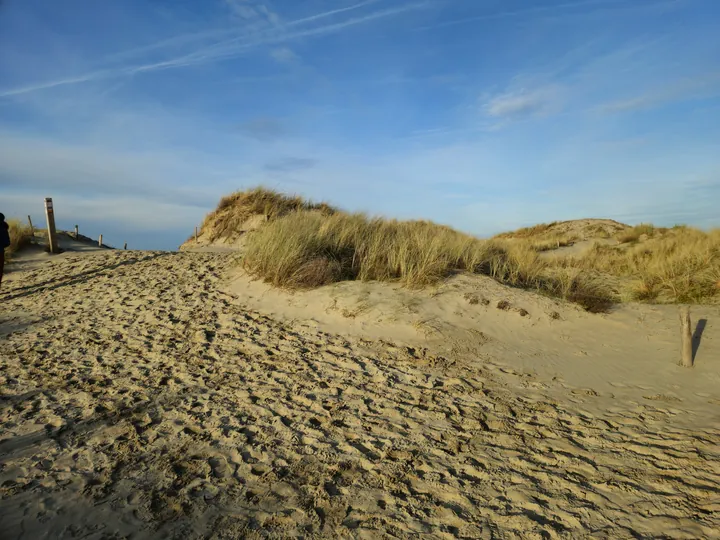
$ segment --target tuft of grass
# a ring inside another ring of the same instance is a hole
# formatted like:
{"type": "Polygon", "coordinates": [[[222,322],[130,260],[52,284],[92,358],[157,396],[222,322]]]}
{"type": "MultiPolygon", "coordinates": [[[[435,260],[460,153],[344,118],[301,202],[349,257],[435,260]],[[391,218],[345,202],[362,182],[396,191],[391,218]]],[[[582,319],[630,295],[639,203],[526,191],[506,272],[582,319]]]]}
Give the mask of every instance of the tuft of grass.
{"type": "Polygon", "coordinates": [[[408,287],[415,288],[431,285],[459,271],[486,275],[510,286],[526,288],[572,300],[593,309],[600,304],[607,305],[609,296],[602,293],[578,270],[575,281],[564,287],[557,277],[548,276],[548,265],[529,244],[510,243],[499,240],[482,241],[446,227],[427,222],[373,219],[361,214],[348,214],[340,212],[327,216],[314,212],[298,211],[287,215],[265,225],[250,238],[246,246],[244,265],[248,271],[277,286],[292,288],[311,288],[343,280],[360,280],[397,281],[408,287]]]}
{"type": "Polygon", "coordinates": [[[269,221],[299,210],[313,210],[325,215],[330,215],[338,211],[325,203],[314,203],[306,201],[298,196],[291,196],[261,187],[257,187],[250,190],[237,192],[222,198],[217,208],[206,216],[201,228],[201,232],[208,235],[208,239],[212,242],[220,238],[231,236],[242,230],[248,219],[258,216],[263,216],[265,220],[269,221]]]}
{"type": "Polygon", "coordinates": [[[617,234],[616,239],[621,243],[637,242],[643,234],[648,236],[646,237],[652,237],[655,232],[655,228],[652,224],[642,223],[630,229],[617,234]]]}
{"type": "Polygon", "coordinates": [[[591,313],[605,313],[621,299],[612,284],[600,274],[590,271],[572,267],[568,268],[553,268],[543,280],[539,289],[551,296],[559,297],[571,302],[578,304],[591,313]]]}
{"type": "Polygon", "coordinates": [[[31,229],[27,226],[23,225],[21,221],[16,219],[9,219],[7,222],[9,226],[9,232],[11,244],[5,253],[10,257],[26,246],[30,245],[32,238],[31,229]]]}
{"type": "Polygon", "coordinates": [[[711,303],[720,299],[720,229],[707,232],[685,227],[671,229],[644,242],[623,249],[612,246],[596,245],[582,257],[574,260],[566,259],[556,262],[560,266],[578,268],[601,274],[609,278],[615,278],[620,295],[628,300],[663,303],[711,303]]]}
{"type": "Polygon", "coordinates": [[[552,250],[573,245],[578,239],[577,235],[569,234],[552,234],[544,238],[535,240],[531,240],[531,244],[534,249],[539,252],[552,250]]]}
{"type": "Polygon", "coordinates": [[[330,215],[307,211],[291,213],[265,225],[248,241],[244,260],[246,268],[274,285],[290,287],[312,287],[342,280],[359,280],[398,281],[406,286],[416,288],[434,284],[455,272],[464,271],[489,275],[505,283],[516,286],[526,286],[536,280],[543,266],[536,253],[526,246],[505,245],[498,241],[482,241],[443,226],[423,221],[404,221],[372,219],[362,214],[348,214],[340,212],[330,215]]]}
{"type": "Polygon", "coordinates": [[[571,221],[525,228],[509,236],[482,240],[429,221],[402,221],[371,218],[363,214],[352,214],[261,189],[225,197],[219,208],[205,220],[216,235],[228,233],[228,228],[239,227],[255,215],[265,216],[260,227],[246,240],[243,264],[249,272],[276,286],[291,288],[311,288],[345,280],[394,281],[411,288],[431,286],[458,272],[487,275],[504,284],[575,302],[591,312],[603,312],[619,301],[710,303],[720,301],[720,230],[705,232],[682,226],[659,230],[647,223],[631,228],[610,220],[586,221],[580,235],[605,232],[612,234],[623,228],[625,242],[618,246],[599,243],[581,254],[570,257],[541,258],[538,252],[549,242],[555,242],[551,249],[575,240],[571,221]],[[631,243],[642,235],[647,235],[647,242],[631,243]]]}
{"type": "Polygon", "coordinates": [[[561,222],[555,221],[556,222],[538,224],[533,226],[521,228],[514,231],[500,234],[495,237],[497,238],[530,238],[540,236],[546,233],[561,222]]]}

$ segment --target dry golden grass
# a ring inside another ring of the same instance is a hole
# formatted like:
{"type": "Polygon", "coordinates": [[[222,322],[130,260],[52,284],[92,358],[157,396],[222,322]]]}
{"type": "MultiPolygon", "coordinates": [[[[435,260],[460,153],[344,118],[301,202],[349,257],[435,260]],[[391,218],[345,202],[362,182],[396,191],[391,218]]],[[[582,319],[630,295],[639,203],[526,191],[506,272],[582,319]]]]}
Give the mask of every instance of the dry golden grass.
{"type": "Polygon", "coordinates": [[[222,198],[216,210],[206,216],[201,228],[202,232],[207,234],[209,242],[213,242],[219,238],[231,236],[241,230],[248,219],[255,216],[264,216],[266,220],[272,220],[297,210],[315,210],[326,215],[334,213],[335,209],[324,203],[315,204],[304,200],[297,196],[288,196],[260,187],[246,191],[238,192],[222,198]]]}
{"type": "Polygon", "coordinates": [[[32,237],[31,231],[29,227],[24,225],[18,219],[9,219],[8,221],[10,239],[11,243],[9,247],[6,251],[6,255],[10,257],[24,247],[30,244],[32,237]]]}
{"type": "Polygon", "coordinates": [[[559,221],[522,228],[514,231],[499,234],[494,238],[508,240],[526,242],[534,249],[539,252],[552,250],[573,245],[576,242],[589,239],[609,238],[630,229],[627,225],[612,220],[602,219],[585,219],[583,220],[559,221]]]}
{"type": "Polygon", "coordinates": [[[530,238],[534,238],[545,235],[553,229],[557,225],[561,222],[555,222],[539,224],[529,227],[525,227],[512,231],[498,234],[495,238],[502,239],[509,239],[513,238],[517,239],[530,238]]]}
{"type": "Polygon", "coordinates": [[[616,239],[621,243],[637,242],[641,236],[645,235],[648,237],[652,237],[655,232],[655,227],[651,224],[644,223],[633,227],[631,229],[621,232],[616,235],[616,239]]]}
{"type": "Polygon", "coordinates": [[[605,309],[614,299],[604,291],[596,288],[583,270],[574,270],[572,278],[550,272],[547,263],[541,260],[534,249],[523,243],[513,243],[500,240],[483,241],[444,226],[422,221],[399,221],[368,218],[364,215],[339,212],[329,215],[308,211],[296,211],[266,224],[251,237],[246,245],[244,264],[248,271],[277,286],[295,288],[315,287],[343,280],[362,280],[397,281],[408,287],[423,287],[437,282],[456,272],[467,272],[488,275],[507,285],[531,289],[572,300],[593,311],[605,309]]]}
{"type": "Polygon", "coordinates": [[[562,266],[591,270],[618,278],[618,290],[624,299],[665,303],[690,303],[717,302],[720,297],[720,230],[706,232],[686,227],[676,227],[659,233],[644,242],[622,249],[611,246],[595,245],[585,256],[573,260],[565,259],[556,262],[562,266]]]}
{"type": "Polygon", "coordinates": [[[579,238],[573,234],[552,234],[540,239],[528,239],[532,248],[539,252],[552,250],[573,245],[579,238]]]}
{"type": "Polygon", "coordinates": [[[633,228],[611,220],[580,220],[576,222],[557,222],[523,229],[487,240],[481,240],[444,226],[425,221],[396,221],[351,214],[259,188],[224,198],[218,209],[205,220],[215,238],[227,235],[257,213],[266,216],[262,226],[247,240],[243,262],[248,271],[277,286],[293,288],[315,287],[343,280],[361,280],[396,281],[408,287],[426,287],[458,272],[487,275],[507,285],[524,288],[576,302],[590,311],[604,311],[615,302],[626,300],[653,302],[713,303],[720,299],[720,231],[704,232],[684,227],[660,229],[643,224],[633,228]],[[622,232],[638,239],[647,234],[648,239],[640,243],[616,246],[597,244],[580,256],[541,258],[537,252],[569,245],[578,238],[607,238],[622,232]]]}

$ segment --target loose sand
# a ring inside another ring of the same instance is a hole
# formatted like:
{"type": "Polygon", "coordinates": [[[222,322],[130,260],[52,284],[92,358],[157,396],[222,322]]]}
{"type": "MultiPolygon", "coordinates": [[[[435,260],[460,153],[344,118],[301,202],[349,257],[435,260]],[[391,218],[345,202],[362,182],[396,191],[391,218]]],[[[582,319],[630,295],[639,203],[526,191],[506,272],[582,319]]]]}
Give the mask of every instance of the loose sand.
{"type": "Polygon", "coordinates": [[[438,538],[716,538],[720,529],[720,430],[718,308],[697,308],[694,317],[707,320],[693,371],[677,367],[676,308],[630,306],[610,315],[592,316],[572,307],[488,281],[458,277],[434,291],[412,292],[387,285],[346,284],[294,295],[271,290],[234,269],[232,254],[103,251],[89,254],[66,254],[11,272],[0,294],[0,538],[160,538],[325,537],[402,538],[423,535],[438,538]]]}

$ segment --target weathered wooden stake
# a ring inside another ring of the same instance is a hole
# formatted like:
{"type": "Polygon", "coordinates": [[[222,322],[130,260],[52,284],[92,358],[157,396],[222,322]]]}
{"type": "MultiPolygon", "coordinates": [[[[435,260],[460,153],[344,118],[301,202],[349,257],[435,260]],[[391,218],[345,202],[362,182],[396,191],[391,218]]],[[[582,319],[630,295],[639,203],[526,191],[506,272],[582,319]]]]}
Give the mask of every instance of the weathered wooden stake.
{"type": "Polygon", "coordinates": [[[127,242],[124,243],[124,248],[122,249],[127,250],[127,242]]]}
{"type": "Polygon", "coordinates": [[[58,247],[56,237],[56,233],[54,213],[53,203],[52,198],[45,198],[45,205],[46,215],[48,230],[48,240],[50,253],[58,253],[58,247]]]}
{"type": "Polygon", "coordinates": [[[75,225],[75,239],[78,240],[79,236],[79,229],[78,225],[75,225]]]}
{"type": "Polygon", "coordinates": [[[682,365],[685,367],[693,367],[693,358],[692,335],[690,313],[689,307],[683,305],[680,309],[681,332],[682,346],[682,365]]]}
{"type": "Polygon", "coordinates": [[[102,238],[103,240],[103,236],[101,233],[99,236],[99,243],[98,241],[99,247],[102,247],[103,245],[102,238]]]}
{"type": "Polygon", "coordinates": [[[195,227],[195,241],[197,244],[198,240],[198,229],[199,228],[195,227]]]}
{"type": "Polygon", "coordinates": [[[28,215],[28,221],[30,229],[31,235],[33,238],[34,236],[34,229],[31,217],[32,216],[28,215]]]}

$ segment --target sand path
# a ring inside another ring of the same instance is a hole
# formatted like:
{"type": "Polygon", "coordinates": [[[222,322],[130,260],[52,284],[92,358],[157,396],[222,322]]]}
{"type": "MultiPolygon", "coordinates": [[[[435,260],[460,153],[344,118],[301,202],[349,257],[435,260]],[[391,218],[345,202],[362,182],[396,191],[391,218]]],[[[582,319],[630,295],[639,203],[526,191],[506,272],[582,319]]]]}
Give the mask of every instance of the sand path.
{"type": "Polygon", "coordinates": [[[222,290],[230,255],[194,253],[107,252],[90,255],[72,255],[14,275],[0,293],[0,519],[3,538],[156,538],[323,537],[406,538],[422,534],[437,538],[687,538],[718,537],[720,524],[720,430],[713,423],[688,429],[674,425],[672,408],[628,404],[598,415],[583,405],[593,397],[571,392],[561,401],[525,379],[515,386],[493,366],[462,357],[442,358],[422,349],[329,334],[300,324],[282,323],[251,310],[222,290]]]}

